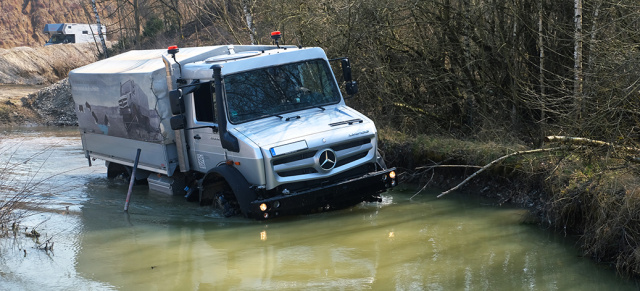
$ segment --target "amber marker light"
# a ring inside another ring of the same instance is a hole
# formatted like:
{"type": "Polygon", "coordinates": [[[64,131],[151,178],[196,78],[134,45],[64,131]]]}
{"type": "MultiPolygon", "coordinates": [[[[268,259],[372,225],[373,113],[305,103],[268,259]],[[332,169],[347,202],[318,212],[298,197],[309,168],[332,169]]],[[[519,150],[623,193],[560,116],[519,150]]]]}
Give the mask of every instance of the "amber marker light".
{"type": "Polygon", "coordinates": [[[259,207],[262,212],[263,210],[263,212],[267,210],[267,204],[265,203],[261,203],[259,207]]]}
{"type": "Polygon", "coordinates": [[[179,50],[178,46],[172,45],[174,46],[170,46],[166,49],[168,49],[168,53],[172,55],[174,55],[179,52],[179,50]]]}
{"type": "Polygon", "coordinates": [[[391,179],[395,179],[396,178],[396,174],[395,171],[391,171],[390,173],[389,171],[389,176],[391,179]]]}

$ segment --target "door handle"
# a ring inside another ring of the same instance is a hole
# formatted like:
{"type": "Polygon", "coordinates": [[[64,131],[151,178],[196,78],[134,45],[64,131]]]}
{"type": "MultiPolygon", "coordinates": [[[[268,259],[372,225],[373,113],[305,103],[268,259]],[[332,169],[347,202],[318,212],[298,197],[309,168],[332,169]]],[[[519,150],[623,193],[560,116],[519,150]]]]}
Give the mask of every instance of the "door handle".
{"type": "Polygon", "coordinates": [[[201,138],[199,134],[198,134],[193,137],[193,138],[197,140],[200,140],[201,138]]]}

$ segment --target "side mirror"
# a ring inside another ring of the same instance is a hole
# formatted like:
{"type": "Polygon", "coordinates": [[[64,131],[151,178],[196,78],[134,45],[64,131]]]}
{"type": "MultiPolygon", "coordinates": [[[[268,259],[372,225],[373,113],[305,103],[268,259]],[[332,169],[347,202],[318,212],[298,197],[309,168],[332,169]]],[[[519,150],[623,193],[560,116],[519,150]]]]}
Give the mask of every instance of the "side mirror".
{"type": "Polygon", "coordinates": [[[169,92],[169,97],[171,108],[172,113],[173,115],[177,115],[181,114],[185,112],[185,106],[184,101],[182,97],[182,90],[180,89],[176,89],[178,90],[173,90],[169,92]]]}
{"type": "Polygon", "coordinates": [[[186,126],[186,120],[184,116],[185,115],[175,115],[177,116],[173,116],[170,120],[170,125],[172,130],[181,130],[185,128],[186,126]]]}
{"type": "Polygon", "coordinates": [[[358,93],[358,85],[356,81],[348,81],[350,82],[346,82],[345,90],[348,95],[354,95],[358,93]]]}
{"type": "Polygon", "coordinates": [[[344,81],[348,83],[348,82],[352,81],[352,77],[351,70],[350,62],[348,58],[345,58],[341,60],[341,64],[343,72],[343,75],[344,81]]]}
{"type": "Polygon", "coordinates": [[[341,64],[343,72],[343,77],[346,84],[345,85],[345,90],[348,95],[354,95],[358,93],[358,89],[357,82],[352,80],[352,73],[349,58],[345,58],[341,60],[341,64]]]}

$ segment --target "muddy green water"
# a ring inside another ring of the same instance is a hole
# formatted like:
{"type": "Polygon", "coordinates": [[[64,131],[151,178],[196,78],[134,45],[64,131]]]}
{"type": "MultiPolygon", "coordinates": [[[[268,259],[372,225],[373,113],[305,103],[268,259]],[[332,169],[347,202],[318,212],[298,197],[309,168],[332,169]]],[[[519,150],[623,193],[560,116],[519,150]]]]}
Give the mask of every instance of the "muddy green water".
{"type": "Polygon", "coordinates": [[[0,128],[0,166],[15,177],[12,183],[25,183],[25,177],[35,176],[41,187],[33,197],[42,204],[23,221],[22,227],[35,228],[43,235],[38,240],[54,242],[54,251],[39,250],[34,240],[21,236],[0,239],[0,290],[333,290],[637,290],[637,283],[619,278],[614,271],[580,256],[574,246],[574,240],[522,222],[527,211],[506,207],[496,207],[470,193],[458,193],[436,200],[434,190],[410,199],[415,189],[389,191],[380,204],[362,204],[345,210],[260,222],[239,218],[224,218],[215,210],[184,201],[181,197],[170,197],[148,191],[144,186],[135,188],[128,215],[123,212],[128,182],[107,180],[105,166],[97,160],[92,168],[87,166],[76,129],[0,128]],[[55,174],[52,179],[41,180],[55,174]]]}

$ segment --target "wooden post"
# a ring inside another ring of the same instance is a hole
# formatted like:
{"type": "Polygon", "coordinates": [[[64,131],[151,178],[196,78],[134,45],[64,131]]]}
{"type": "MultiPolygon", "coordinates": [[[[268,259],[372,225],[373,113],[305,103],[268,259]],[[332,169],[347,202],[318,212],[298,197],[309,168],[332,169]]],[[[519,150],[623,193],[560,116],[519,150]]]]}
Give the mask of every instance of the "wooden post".
{"type": "Polygon", "coordinates": [[[127,212],[129,207],[129,203],[135,179],[136,170],[138,165],[141,149],[137,149],[137,152],[132,171],[128,190],[124,208],[124,211],[127,212]]]}

